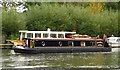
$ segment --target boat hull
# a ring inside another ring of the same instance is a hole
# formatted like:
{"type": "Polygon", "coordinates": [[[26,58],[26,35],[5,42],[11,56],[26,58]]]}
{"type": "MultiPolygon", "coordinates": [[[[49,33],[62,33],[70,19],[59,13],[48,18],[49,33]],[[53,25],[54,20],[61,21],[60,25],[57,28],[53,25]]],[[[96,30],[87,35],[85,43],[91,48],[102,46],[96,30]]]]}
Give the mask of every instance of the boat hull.
{"type": "Polygon", "coordinates": [[[86,52],[111,52],[111,48],[103,47],[42,47],[28,48],[20,49],[22,48],[16,48],[14,47],[13,49],[15,53],[31,53],[29,54],[34,53],[73,53],[86,52]]]}

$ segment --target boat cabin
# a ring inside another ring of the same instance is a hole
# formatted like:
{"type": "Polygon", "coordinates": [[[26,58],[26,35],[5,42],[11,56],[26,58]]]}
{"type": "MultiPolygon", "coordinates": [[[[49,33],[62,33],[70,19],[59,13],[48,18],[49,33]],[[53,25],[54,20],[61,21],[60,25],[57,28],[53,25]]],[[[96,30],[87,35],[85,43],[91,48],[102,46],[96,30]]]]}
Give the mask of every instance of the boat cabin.
{"type": "Polygon", "coordinates": [[[52,39],[53,38],[58,38],[56,39],[61,38],[66,38],[67,33],[68,34],[72,35],[77,33],[75,32],[69,32],[55,31],[51,31],[48,27],[48,30],[46,31],[22,31],[24,30],[18,31],[21,33],[20,38],[21,41],[23,38],[29,38],[34,39],[32,38],[36,39],[34,38],[40,38],[45,39],[43,38],[47,39],[46,38],[52,39]]]}
{"type": "Polygon", "coordinates": [[[50,46],[52,47],[61,46],[59,47],[64,46],[73,46],[77,47],[84,46],[84,47],[89,46],[103,46],[102,39],[99,39],[93,38],[88,35],[80,35],[75,33],[77,32],[67,32],[63,31],[65,32],[61,31],[51,31],[48,27],[48,30],[46,31],[25,31],[21,30],[18,32],[22,33],[20,35],[20,40],[23,40],[26,45],[31,48],[36,47],[46,47],[44,46],[50,47],[50,46]]]}

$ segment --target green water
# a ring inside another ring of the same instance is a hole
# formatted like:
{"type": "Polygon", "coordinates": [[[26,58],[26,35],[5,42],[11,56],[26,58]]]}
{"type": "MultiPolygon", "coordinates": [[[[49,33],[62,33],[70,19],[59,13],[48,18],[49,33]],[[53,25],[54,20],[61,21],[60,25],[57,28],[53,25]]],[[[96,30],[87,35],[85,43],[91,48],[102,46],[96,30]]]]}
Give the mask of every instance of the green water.
{"type": "Polygon", "coordinates": [[[2,63],[2,68],[10,67],[14,67],[29,66],[45,67],[49,67],[52,68],[50,67],[65,68],[73,68],[88,67],[90,66],[91,67],[93,66],[94,68],[94,66],[106,68],[118,68],[119,66],[120,61],[119,57],[120,58],[118,54],[120,53],[120,52],[103,53],[98,52],[96,53],[94,53],[90,52],[92,53],[54,53],[38,54],[16,54],[12,51],[14,50],[7,49],[3,49],[2,52],[2,61],[1,59],[0,63],[2,63]]]}

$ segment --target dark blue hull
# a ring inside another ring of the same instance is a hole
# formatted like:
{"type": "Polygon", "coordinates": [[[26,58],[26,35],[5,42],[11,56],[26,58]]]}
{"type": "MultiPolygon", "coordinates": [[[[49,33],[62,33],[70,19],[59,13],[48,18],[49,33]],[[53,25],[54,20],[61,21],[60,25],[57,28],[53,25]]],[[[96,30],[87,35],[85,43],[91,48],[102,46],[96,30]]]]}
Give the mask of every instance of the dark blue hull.
{"type": "Polygon", "coordinates": [[[28,48],[22,49],[18,48],[14,48],[12,49],[16,52],[14,53],[30,53],[28,54],[35,53],[74,53],[87,52],[111,52],[111,48],[103,47],[37,47],[33,48],[28,48]]]}
{"type": "MultiPolygon", "coordinates": [[[[94,46],[92,45],[96,46],[98,45],[94,43],[99,42],[99,39],[98,41],[96,40],[81,40],[77,39],[79,40],[75,39],[71,40],[73,39],[62,39],[60,40],[56,39],[58,40],[51,39],[53,40],[49,39],[51,40],[47,39],[43,40],[44,39],[41,40],[34,40],[34,46],[37,47],[42,47],[43,46],[48,47],[52,46],[50,47],[54,46],[59,47],[60,46],[64,46],[62,47],[67,46],[73,46],[78,47],[76,46],[81,46],[81,42],[85,42],[85,45],[88,46],[94,46]]],[[[101,41],[101,40],[100,39],[100,41],[101,41]]]]}

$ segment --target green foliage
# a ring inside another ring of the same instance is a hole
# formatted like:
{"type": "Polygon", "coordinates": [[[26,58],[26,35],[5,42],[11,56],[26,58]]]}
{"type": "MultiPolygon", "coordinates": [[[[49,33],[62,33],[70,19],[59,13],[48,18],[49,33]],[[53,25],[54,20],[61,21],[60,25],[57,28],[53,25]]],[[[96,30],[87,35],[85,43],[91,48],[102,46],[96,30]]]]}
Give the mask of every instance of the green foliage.
{"type": "MultiPolygon", "coordinates": [[[[108,8],[104,9],[103,11],[99,13],[95,13],[95,14],[90,10],[89,3],[59,3],[55,2],[57,3],[31,3],[25,4],[28,6],[29,10],[27,12],[23,13],[15,13],[15,11],[3,11],[2,16],[3,29],[2,29],[4,34],[8,35],[8,36],[17,34],[19,29],[36,30],[46,30],[48,26],[50,29],[58,31],[60,30],[69,31],[76,30],[78,34],[87,34],[93,36],[97,36],[98,34],[102,36],[104,34],[111,36],[113,33],[115,36],[119,36],[118,33],[118,10],[114,9],[115,10],[108,10],[108,8]]],[[[107,6],[106,4],[105,6],[107,6]]]]}
{"type": "MultiPolygon", "coordinates": [[[[54,3],[42,3],[38,5],[37,4],[35,5],[29,6],[29,11],[25,14],[27,14],[26,18],[28,19],[27,24],[28,31],[29,30],[46,30],[47,27],[49,27],[53,30],[61,30],[70,31],[74,29],[78,30],[77,31],[77,33],[82,34],[88,34],[92,36],[97,36],[99,34],[101,35],[106,34],[110,36],[110,35],[115,34],[113,35],[118,36],[118,11],[116,11],[118,10],[114,11],[110,10],[112,11],[104,10],[103,12],[94,14],[94,13],[91,12],[89,7],[87,7],[87,6],[83,8],[83,5],[79,4],[78,5],[74,5],[70,3],[65,4],[63,3],[64,4],[54,3]]],[[[88,3],[84,4],[87,5],[87,4],[88,3]]]]}
{"type": "Polygon", "coordinates": [[[14,11],[15,10],[7,11],[3,10],[2,15],[2,27],[3,35],[7,35],[6,36],[8,39],[10,35],[15,35],[15,37],[17,33],[18,35],[18,31],[21,29],[25,29],[25,23],[22,21],[26,19],[24,18],[23,14],[19,14],[14,11]]]}
{"type": "Polygon", "coordinates": [[[109,9],[117,10],[118,8],[118,4],[119,6],[118,2],[107,2],[105,3],[106,7],[105,5],[106,9],[111,10],[109,9]]]}

